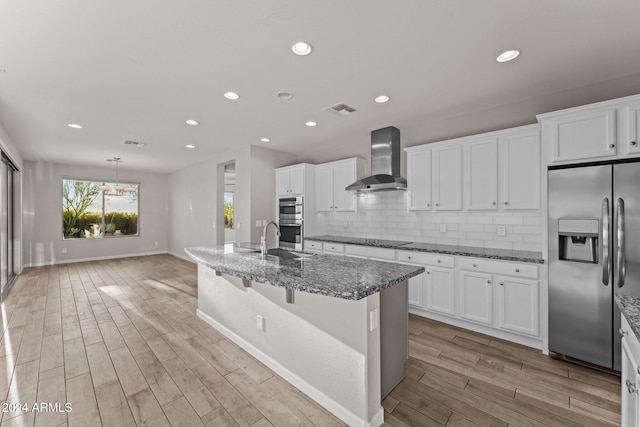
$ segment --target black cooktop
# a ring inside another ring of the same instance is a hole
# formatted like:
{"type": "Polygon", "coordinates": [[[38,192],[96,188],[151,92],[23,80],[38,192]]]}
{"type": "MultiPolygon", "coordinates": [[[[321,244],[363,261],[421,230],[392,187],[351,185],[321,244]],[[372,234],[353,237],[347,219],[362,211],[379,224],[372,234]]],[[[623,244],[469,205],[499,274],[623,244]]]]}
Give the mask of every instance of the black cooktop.
{"type": "Polygon", "coordinates": [[[344,242],[350,244],[355,244],[371,246],[388,247],[396,247],[413,243],[408,241],[388,240],[381,239],[359,238],[352,238],[344,242]]]}

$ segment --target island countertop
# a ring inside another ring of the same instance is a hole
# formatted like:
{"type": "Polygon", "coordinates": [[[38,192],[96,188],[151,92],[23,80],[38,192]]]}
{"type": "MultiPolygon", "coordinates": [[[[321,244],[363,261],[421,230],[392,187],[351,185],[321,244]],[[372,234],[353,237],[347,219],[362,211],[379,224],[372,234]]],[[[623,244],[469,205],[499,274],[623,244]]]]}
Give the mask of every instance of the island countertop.
{"type": "Polygon", "coordinates": [[[268,255],[263,259],[258,244],[244,244],[222,245],[185,248],[185,252],[194,260],[221,273],[244,279],[255,281],[294,290],[351,300],[359,300],[424,272],[424,267],[420,267],[389,262],[378,261],[334,255],[316,254],[297,259],[282,259],[276,256],[268,255]]]}

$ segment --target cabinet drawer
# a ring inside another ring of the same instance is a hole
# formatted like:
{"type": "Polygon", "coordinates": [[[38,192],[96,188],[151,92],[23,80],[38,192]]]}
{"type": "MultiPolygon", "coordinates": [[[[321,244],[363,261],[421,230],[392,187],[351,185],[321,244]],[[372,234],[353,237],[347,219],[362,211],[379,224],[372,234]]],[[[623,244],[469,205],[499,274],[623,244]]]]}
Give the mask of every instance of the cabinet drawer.
{"type": "Polygon", "coordinates": [[[423,253],[412,251],[398,251],[398,261],[401,262],[413,263],[417,264],[439,266],[453,268],[454,266],[454,257],[445,255],[429,253],[423,253]]]}
{"type": "Polygon", "coordinates": [[[342,244],[328,242],[324,242],[323,244],[323,248],[325,252],[334,253],[338,253],[343,254],[344,252],[344,245],[342,244]]]}
{"type": "Polygon", "coordinates": [[[623,339],[627,344],[632,354],[636,357],[640,357],[640,343],[635,335],[634,331],[633,331],[624,315],[621,315],[621,330],[626,333],[623,335],[623,339]]]}
{"type": "Polygon", "coordinates": [[[315,241],[309,240],[305,240],[305,250],[323,251],[322,250],[322,242],[315,241]]]}
{"type": "Polygon", "coordinates": [[[538,267],[534,265],[522,263],[513,263],[473,258],[460,258],[459,263],[460,269],[472,271],[478,271],[496,274],[527,278],[536,279],[538,278],[538,267]]]}
{"type": "Polygon", "coordinates": [[[347,245],[345,248],[345,254],[348,255],[360,256],[377,259],[395,261],[395,250],[391,249],[372,247],[361,246],[347,245]]]}

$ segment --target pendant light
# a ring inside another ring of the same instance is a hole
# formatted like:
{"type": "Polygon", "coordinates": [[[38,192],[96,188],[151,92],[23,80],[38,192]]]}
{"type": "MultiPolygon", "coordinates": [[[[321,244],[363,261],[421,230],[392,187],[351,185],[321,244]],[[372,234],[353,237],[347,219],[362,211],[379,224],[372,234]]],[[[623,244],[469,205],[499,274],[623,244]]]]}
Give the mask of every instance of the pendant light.
{"type": "Polygon", "coordinates": [[[119,162],[123,160],[119,157],[115,157],[106,160],[109,162],[115,162],[116,166],[116,184],[113,190],[111,186],[104,183],[99,187],[104,193],[106,195],[120,196],[126,193],[130,194],[135,192],[137,190],[133,187],[126,187],[119,183],[119,162]],[[115,189],[114,193],[111,192],[115,189]]]}

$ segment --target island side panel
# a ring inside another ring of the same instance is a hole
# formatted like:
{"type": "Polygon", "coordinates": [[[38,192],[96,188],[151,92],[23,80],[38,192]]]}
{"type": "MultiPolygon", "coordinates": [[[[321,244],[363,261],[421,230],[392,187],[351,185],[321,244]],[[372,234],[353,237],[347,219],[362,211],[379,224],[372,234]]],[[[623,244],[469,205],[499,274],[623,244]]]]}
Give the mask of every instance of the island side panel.
{"type": "Polygon", "coordinates": [[[370,332],[369,313],[374,310],[380,313],[380,293],[357,301],[348,300],[295,291],[295,304],[285,303],[285,289],[252,281],[250,287],[245,287],[241,279],[225,275],[217,276],[211,268],[198,263],[198,315],[305,393],[350,425],[375,426],[382,424],[383,412],[380,402],[380,326],[370,332]],[[256,322],[258,314],[265,319],[265,331],[258,330],[256,322]]]}

